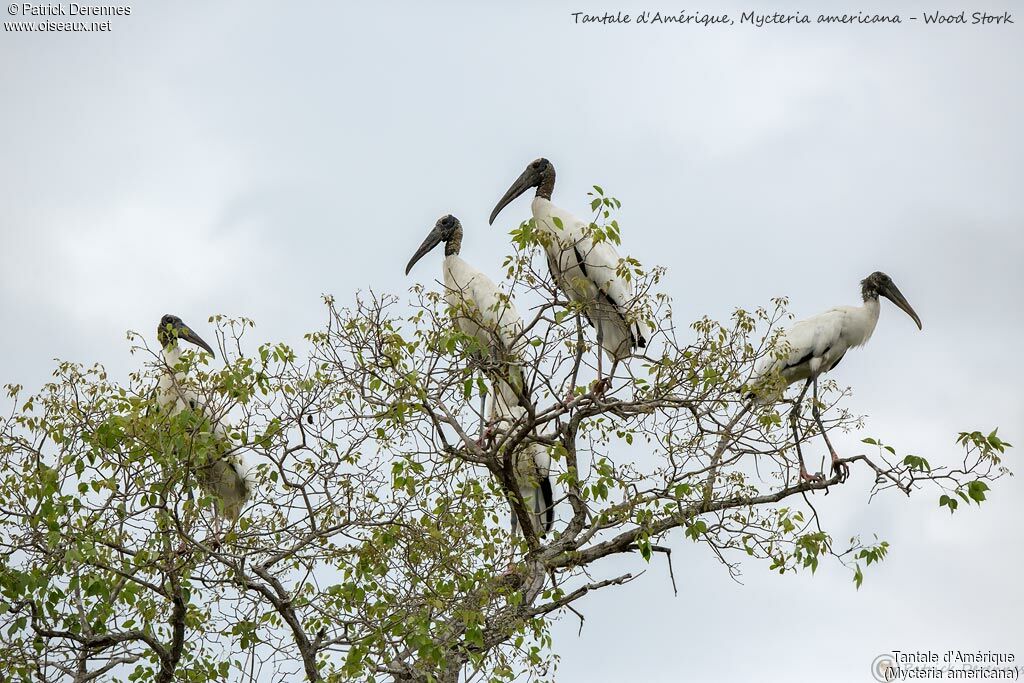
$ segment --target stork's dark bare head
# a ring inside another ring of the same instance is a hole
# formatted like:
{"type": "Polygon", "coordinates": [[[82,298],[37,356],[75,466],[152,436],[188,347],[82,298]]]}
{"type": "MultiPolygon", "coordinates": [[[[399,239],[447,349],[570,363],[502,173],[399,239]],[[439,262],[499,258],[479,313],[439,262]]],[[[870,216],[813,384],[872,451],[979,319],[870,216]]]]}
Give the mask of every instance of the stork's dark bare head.
{"type": "Polygon", "coordinates": [[[554,168],[550,161],[542,157],[531,162],[530,166],[531,170],[543,177],[544,172],[554,174],[554,168]]]}
{"type": "Polygon", "coordinates": [[[408,263],[405,272],[407,276],[415,263],[439,244],[443,242],[447,245],[445,251],[446,256],[459,254],[463,231],[460,221],[454,216],[449,214],[439,218],[434,227],[408,263]]]}
{"type": "Polygon", "coordinates": [[[461,224],[457,218],[449,214],[438,219],[435,225],[435,229],[438,230],[441,236],[441,241],[447,242],[452,238],[457,230],[461,228],[461,224]]]}
{"type": "Polygon", "coordinates": [[[861,281],[862,289],[862,295],[865,301],[874,298],[878,298],[882,287],[893,284],[892,279],[886,274],[880,271],[876,271],[861,281]]]}
{"type": "Polygon", "coordinates": [[[175,314],[165,314],[160,321],[157,332],[157,338],[162,348],[174,347],[179,339],[196,345],[215,356],[213,349],[175,314]]]}
{"type": "Polygon", "coordinates": [[[550,199],[553,192],[555,180],[555,170],[553,165],[548,159],[541,157],[530,163],[524,171],[510,187],[497,204],[490,215],[489,224],[493,224],[494,220],[503,208],[532,187],[537,187],[537,196],[550,199]]]}
{"type": "Polygon", "coordinates": [[[923,329],[921,320],[902,293],[889,276],[881,271],[876,271],[862,281],[862,296],[865,302],[871,300],[877,300],[880,295],[887,298],[914,320],[919,329],[923,329]]]}

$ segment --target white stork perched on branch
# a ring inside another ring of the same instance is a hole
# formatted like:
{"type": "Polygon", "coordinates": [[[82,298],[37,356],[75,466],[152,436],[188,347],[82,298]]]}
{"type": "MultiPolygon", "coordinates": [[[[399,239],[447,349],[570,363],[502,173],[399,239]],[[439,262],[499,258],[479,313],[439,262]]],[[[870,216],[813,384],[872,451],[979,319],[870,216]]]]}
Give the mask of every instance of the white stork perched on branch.
{"type": "MultiPolygon", "coordinates": [[[[606,240],[594,242],[587,224],[551,202],[555,179],[555,169],[548,159],[540,158],[531,163],[493,208],[489,221],[491,225],[503,208],[532,187],[537,188],[531,207],[536,226],[546,236],[543,240],[549,268],[555,282],[571,301],[581,303],[583,314],[591,325],[595,327],[598,344],[608,356],[614,373],[615,365],[646,344],[635,308],[636,303],[632,283],[620,274],[620,257],[614,246],[606,240]]],[[[601,354],[599,350],[597,359],[598,391],[602,391],[606,385],[602,371],[601,354]]]]}
{"type": "MultiPolygon", "coordinates": [[[[214,438],[227,444],[229,440],[224,428],[192,391],[185,387],[183,373],[175,370],[180,361],[181,351],[177,341],[187,341],[214,355],[212,348],[176,315],[167,314],[162,317],[158,327],[157,336],[162,348],[163,370],[158,382],[157,401],[162,412],[172,417],[185,410],[193,411],[208,422],[214,438]]],[[[221,517],[233,524],[237,520],[245,503],[251,495],[253,484],[239,454],[230,451],[210,461],[198,463],[196,474],[200,486],[215,498],[215,530],[219,540],[221,517]]]]}
{"type": "MultiPolygon", "coordinates": [[[[530,517],[530,521],[533,531],[539,538],[551,532],[554,522],[554,501],[551,474],[551,459],[546,446],[526,437],[516,445],[511,462],[514,479],[525,510],[530,517]]],[[[511,431],[517,429],[527,412],[522,406],[514,405],[507,408],[495,404],[491,407],[497,414],[497,425],[506,430],[511,431]]],[[[511,516],[511,528],[513,536],[517,533],[519,526],[519,519],[514,507],[511,516]]],[[[499,454],[499,458],[504,459],[504,449],[499,454]]],[[[504,465],[503,461],[498,464],[504,465]]]]}
{"type": "Polygon", "coordinates": [[[848,472],[829,440],[820,418],[817,378],[836,367],[849,349],[864,345],[871,337],[878,321],[880,310],[879,296],[886,297],[913,319],[920,330],[922,325],[919,317],[889,276],[877,270],[861,282],[863,306],[840,306],[796,323],[782,334],[778,342],[789,348],[789,354],[781,359],[770,355],[761,358],[755,370],[753,383],[755,387],[773,373],[779,373],[786,385],[805,379],[805,383],[790,414],[790,420],[800,465],[800,479],[808,481],[820,480],[820,476],[809,476],[804,463],[797,426],[797,419],[801,403],[809,386],[813,386],[812,414],[831,454],[833,468],[844,480],[848,472]]]}
{"type": "Polygon", "coordinates": [[[415,263],[441,243],[445,243],[445,255],[442,267],[445,300],[452,312],[457,329],[474,340],[478,347],[474,355],[481,359],[498,400],[492,406],[492,414],[497,410],[505,411],[510,406],[518,405],[520,396],[525,389],[522,370],[523,320],[508,296],[487,276],[461,258],[460,253],[463,231],[460,221],[451,214],[440,218],[406,266],[405,273],[409,274],[415,263]]]}

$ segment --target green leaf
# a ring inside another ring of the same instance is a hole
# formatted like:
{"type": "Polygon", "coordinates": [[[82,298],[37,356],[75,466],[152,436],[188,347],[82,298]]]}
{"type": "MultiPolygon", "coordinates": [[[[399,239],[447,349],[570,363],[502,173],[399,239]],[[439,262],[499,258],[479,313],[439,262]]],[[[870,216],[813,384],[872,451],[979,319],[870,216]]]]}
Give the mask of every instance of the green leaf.
{"type": "Polygon", "coordinates": [[[904,464],[908,466],[911,470],[926,471],[931,471],[931,467],[927,460],[921,457],[912,455],[907,455],[904,459],[904,464]]]}
{"type": "Polygon", "coordinates": [[[705,522],[701,520],[697,520],[686,527],[685,535],[695,541],[698,540],[699,536],[707,532],[707,526],[705,522]]]}
{"type": "Polygon", "coordinates": [[[940,507],[948,507],[951,514],[957,509],[958,505],[958,501],[954,498],[947,495],[941,495],[939,501],[940,507]]]}
{"type": "Polygon", "coordinates": [[[980,504],[982,502],[986,499],[985,493],[989,488],[983,481],[978,480],[968,483],[968,494],[971,499],[980,504]]]}

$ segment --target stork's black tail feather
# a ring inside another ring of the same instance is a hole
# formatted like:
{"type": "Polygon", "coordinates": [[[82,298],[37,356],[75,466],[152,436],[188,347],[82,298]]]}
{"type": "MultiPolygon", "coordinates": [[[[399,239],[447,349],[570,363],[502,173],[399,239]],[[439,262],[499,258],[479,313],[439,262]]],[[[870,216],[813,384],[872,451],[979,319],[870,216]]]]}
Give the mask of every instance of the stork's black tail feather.
{"type": "Polygon", "coordinates": [[[553,489],[549,475],[541,478],[540,487],[544,506],[543,510],[544,516],[544,529],[541,535],[551,532],[554,524],[554,515],[555,517],[553,489]]]}

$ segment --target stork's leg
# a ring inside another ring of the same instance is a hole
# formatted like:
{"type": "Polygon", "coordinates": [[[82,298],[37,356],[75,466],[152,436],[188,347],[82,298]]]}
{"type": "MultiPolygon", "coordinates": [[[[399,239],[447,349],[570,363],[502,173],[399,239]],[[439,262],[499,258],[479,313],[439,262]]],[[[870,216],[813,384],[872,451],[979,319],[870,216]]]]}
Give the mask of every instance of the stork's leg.
{"type": "MultiPolygon", "coordinates": [[[[577,337],[575,349],[578,353],[582,354],[585,344],[582,322],[580,313],[577,311],[575,315],[575,320],[577,333],[577,337]]],[[[576,388],[574,384],[570,384],[566,394],[562,402],[562,406],[567,408],[575,399],[576,388]]],[[[575,381],[580,366],[575,366],[574,371],[571,376],[575,381]]]]}
{"type": "Polygon", "coordinates": [[[790,421],[794,439],[794,443],[798,457],[800,469],[800,477],[801,481],[810,481],[815,482],[821,479],[820,475],[811,475],[807,472],[800,444],[800,437],[798,429],[797,422],[802,401],[811,383],[810,378],[805,384],[790,413],[790,421]]]}
{"type": "Polygon", "coordinates": [[[596,324],[597,334],[597,379],[594,388],[595,395],[600,396],[604,394],[608,387],[608,384],[605,379],[603,373],[603,334],[601,324],[596,324]]]}
{"type": "MultiPolygon", "coordinates": [[[[486,415],[486,394],[481,393],[480,402],[480,418],[481,422],[480,427],[480,435],[478,439],[478,445],[484,447],[491,435],[490,430],[489,416],[486,415]]],[[[491,389],[496,391],[496,387],[492,385],[491,389]]],[[[496,396],[494,400],[498,400],[496,396]]]]}
{"type": "Polygon", "coordinates": [[[813,383],[813,397],[812,414],[823,438],[829,450],[832,460],[832,467],[834,472],[839,475],[839,483],[845,481],[849,474],[849,469],[847,465],[841,461],[837,453],[831,443],[820,417],[818,394],[817,377],[815,376],[813,383]]]}
{"type": "Polygon", "coordinates": [[[211,512],[213,516],[213,547],[220,547],[222,540],[222,521],[219,509],[216,501],[211,503],[211,512]]]}
{"type": "Polygon", "coordinates": [[[213,517],[213,538],[215,543],[220,543],[220,515],[217,511],[217,504],[216,501],[210,503],[210,513],[213,517]]]}

